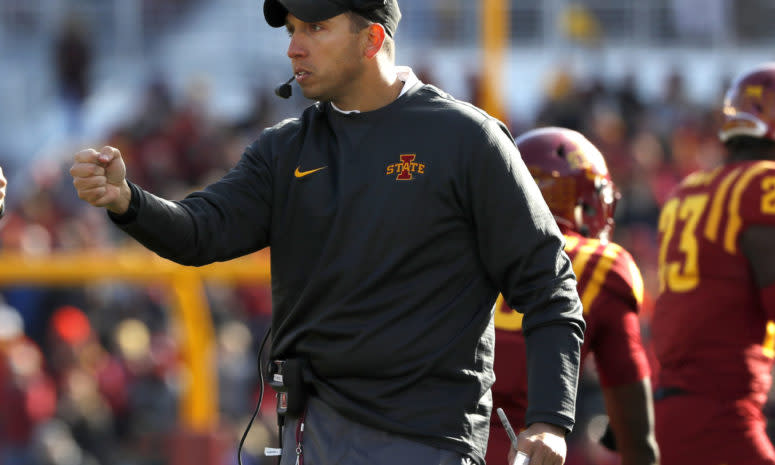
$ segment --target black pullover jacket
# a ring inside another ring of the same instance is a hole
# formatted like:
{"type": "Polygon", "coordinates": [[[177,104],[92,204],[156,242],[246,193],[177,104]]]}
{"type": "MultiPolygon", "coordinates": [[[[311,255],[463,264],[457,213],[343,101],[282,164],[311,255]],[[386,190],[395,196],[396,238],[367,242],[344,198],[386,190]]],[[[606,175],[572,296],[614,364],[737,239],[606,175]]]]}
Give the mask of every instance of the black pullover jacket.
{"type": "Polygon", "coordinates": [[[528,424],[540,421],[573,428],[580,348],[585,327],[571,264],[563,249],[563,238],[504,125],[473,106],[454,99],[433,86],[418,84],[391,104],[372,112],[345,115],[320,102],[308,108],[300,118],[288,120],[264,131],[226,177],[179,202],[165,201],[132,185],[131,213],[113,218],[120,227],[151,250],[173,261],[194,266],[227,260],[271,246],[273,358],[300,356],[309,358],[311,369],[307,376],[319,398],[354,421],[438,447],[460,451],[483,463],[489,427],[494,341],[493,306],[500,291],[510,306],[524,313],[524,332],[527,338],[529,394],[528,424]]]}

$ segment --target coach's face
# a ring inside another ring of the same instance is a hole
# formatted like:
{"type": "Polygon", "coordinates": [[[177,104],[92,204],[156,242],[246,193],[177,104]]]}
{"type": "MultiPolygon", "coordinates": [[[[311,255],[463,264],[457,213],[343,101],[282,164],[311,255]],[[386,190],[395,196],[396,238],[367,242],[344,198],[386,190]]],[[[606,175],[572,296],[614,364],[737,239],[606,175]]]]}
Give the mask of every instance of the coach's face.
{"type": "Polygon", "coordinates": [[[363,77],[364,59],[364,31],[354,32],[351,20],[348,15],[342,14],[321,22],[307,23],[288,13],[286,21],[286,28],[291,38],[287,53],[291,61],[296,80],[307,98],[315,100],[337,102],[350,92],[359,87],[353,85],[363,77]]]}

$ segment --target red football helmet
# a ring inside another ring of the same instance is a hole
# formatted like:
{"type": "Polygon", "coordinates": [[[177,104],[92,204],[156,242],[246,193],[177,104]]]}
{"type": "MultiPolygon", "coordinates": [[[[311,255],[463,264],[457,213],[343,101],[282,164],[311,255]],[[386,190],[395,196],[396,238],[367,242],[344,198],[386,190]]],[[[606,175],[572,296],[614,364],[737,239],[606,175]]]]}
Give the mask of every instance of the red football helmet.
{"type": "Polygon", "coordinates": [[[724,122],[719,133],[720,141],[725,142],[735,136],[746,136],[775,140],[775,62],[759,65],[736,78],[725,96],[723,110],[724,122]]]}
{"type": "Polygon", "coordinates": [[[538,185],[550,209],[561,228],[567,228],[588,237],[595,237],[605,241],[609,239],[614,227],[614,211],[620,195],[613,182],[602,154],[591,142],[578,132],[568,129],[556,127],[548,127],[529,131],[518,137],[516,142],[523,159],[538,185]]]}

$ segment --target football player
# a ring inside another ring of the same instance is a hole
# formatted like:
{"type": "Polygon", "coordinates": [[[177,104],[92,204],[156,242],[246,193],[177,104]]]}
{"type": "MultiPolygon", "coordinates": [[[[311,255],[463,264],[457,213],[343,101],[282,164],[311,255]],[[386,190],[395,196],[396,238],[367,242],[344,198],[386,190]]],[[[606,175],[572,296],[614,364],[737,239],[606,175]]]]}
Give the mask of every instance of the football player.
{"type": "MultiPolygon", "coordinates": [[[[598,370],[611,430],[624,465],[657,464],[658,452],[654,435],[649,364],[641,341],[639,313],[643,297],[643,282],[638,268],[628,252],[610,240],[614,224],[613,215],[619,195],[600,151],[580,133],[565,128],[549,127],[529,131],[516,139],[519,150],[528,168],[535,179],[566,240],[565,250],[572,261],[587,324],[581,356],[592,353],[598,370]]],[[[495,383],[492,389],[494,408],[503,408],[515,427],[525,427],[524,420],[528,404],[524,337],[522,331],[522,315],[514,311],[499,299],[495,319],[496,334],[495,383]]],[[[488,464],[503,464],[511,443],[497,416],[491,417],[491,431],[486,460],[488,464]]]]}
{"type": "Polygon", "coordinates": [[[656,431],[664,465],[720,464],[775,465],[775,452],[766,432],[762,409],[770,388],[772,363],[775,352],[775,192],[775,63],[767,63],[747,71],[734,80],[726,95],[723,109],[724,121],[719,135],[728,152],[723,166],[689,175],[666,200],[659,219],[659,267],[660,289],[652,324],[654,346],[660,369],[655,394],[656,431]]]}

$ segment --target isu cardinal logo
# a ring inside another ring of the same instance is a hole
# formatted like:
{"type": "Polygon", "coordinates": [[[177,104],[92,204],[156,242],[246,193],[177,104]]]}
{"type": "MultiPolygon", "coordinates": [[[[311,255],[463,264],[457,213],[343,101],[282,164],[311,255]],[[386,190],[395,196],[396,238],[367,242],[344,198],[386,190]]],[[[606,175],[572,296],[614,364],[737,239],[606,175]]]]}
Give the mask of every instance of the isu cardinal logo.
{"type": "Polygon", "coordinates": [[[386,175],[391,176],[395,175],[397,181],[412,181],[416,176],[425,174],[426,164],[416,161],[416,154],[403,154],[399,156],[400,162],[389,164],[386,169],[386,175]]]}

